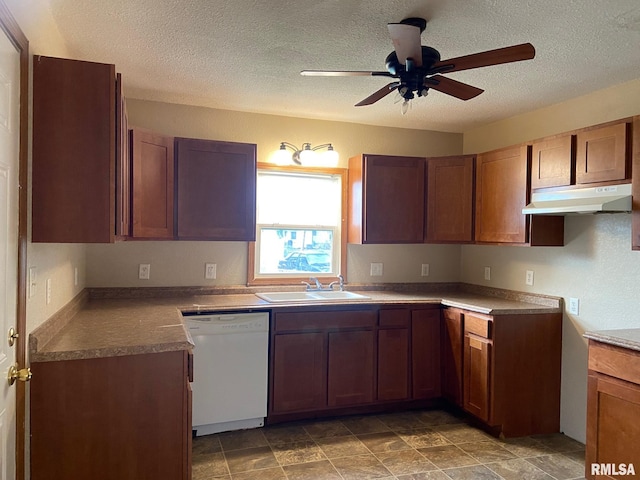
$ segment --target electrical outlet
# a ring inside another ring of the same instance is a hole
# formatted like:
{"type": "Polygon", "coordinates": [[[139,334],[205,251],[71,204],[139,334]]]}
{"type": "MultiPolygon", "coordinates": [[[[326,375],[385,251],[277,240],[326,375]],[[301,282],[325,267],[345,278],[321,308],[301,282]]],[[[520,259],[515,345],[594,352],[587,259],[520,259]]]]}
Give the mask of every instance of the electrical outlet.
{"type": "Polygon", "coordinates": [[[50,304],[51,300],[51,296],[52,282],[50,278],[49,278],[47,279],[46,280],[46,303],[47,305],[50,304]]]}
{"type": "Polygon", "coordinates": [[[150,279],[150,264],[139,264],[139,279],[150,279]]]}
{"type": "Polygon", "coordinates": [[[575,315],[579,315],[579,299],[577,298],[569,298],[569,313],[575,315]]]}
{"type": "Polygon", "coordinates": [[[29,298],[33,297],[34,296],[36,292],[37,280],[37,270],[35,266],[33,266],[29,268],[29,298]]]}
{"type": "Polygon", "coordinates": [[[534,271],[532,270],[527,270],[526,272],[526,276],[525,281],[526,285],[533,286],[534,282],[534,271]]]}
{"type": "Polygon", "coordinates": [[[371,263],[370,266],[370,276],[382,276],[383,274],[383,263],[371,263]]]}
{"type": "Polygon", "coordinates": [[[205,279],[216,279],[217,269],[217,264],[213,263],[206,263],[205,266],[205,279]]]}
{"type": "Polygon", "coordinates": [[[485,266],[484,269],[484,279],[486,280],[490,280],[491,278],[491,267],[485,266]]]}
{"type": "Polygon", "coordinates": [[[74,286],[77,286],[78,284],[78,268],[76,267],[74,267],[74,286]]]}
{"type": "Polygon", "coordinates": [[[421,267],[421,276],[429,276],[429,264],[422,264],[421,267]]]}

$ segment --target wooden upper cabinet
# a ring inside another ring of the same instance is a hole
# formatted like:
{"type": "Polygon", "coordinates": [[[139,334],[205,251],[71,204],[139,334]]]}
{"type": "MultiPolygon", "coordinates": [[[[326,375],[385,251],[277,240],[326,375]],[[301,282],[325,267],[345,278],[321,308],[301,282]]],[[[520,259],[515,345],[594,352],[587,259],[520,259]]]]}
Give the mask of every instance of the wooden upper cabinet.
{"type": "Polygon", "coordinates": [[[627,148],[631,138],[631,123],[624,122],[581,131],[577,133],[576,184],[583,184],[622,180],[630,178],[630,154],[631,148],[627,148]]]}
{"type": "Polygon", "coordinates": [[[547,187],[566,186],[570,185],[575,182],[574,178],[575,152],[575,136],[571,135],[565,135],[548,139],[544,139],[533,142],[532,151],[531,188],[534,189],[547,187]]]}
{"type": "Polygon", "coordinates": [[[116,235],[122,237],[127,237],[131,235],[132,220],[131,215],[131,173],[130,141],[127,110],[122,87],[122,80],[121,76],[118,72],[116,82],[116,143],[117,147],[116,154],[116,196],[115,200],[116,204],[115,208],[116,224],[116,235]]]}
{"type": "Polygon", "coordinates": [[[349,159],[349,189],[350,203],[348,239],[349,243],[367,243],[371,244],[398,243],[422,243],[424,235],[424,206],[425,158],[373,155],[365,154],[349,159]]]}
{"type": "Polygon", "coordinates": [[[137,238],[174,238],[174,138],[135,128],[131,130],[131,137],[133,165],[133,195],[132,206],[133,220],[132,237],[137,238]]]}
{"type": "Polygon", "coordinates": [[[528,217],[522,214],[522,208],[526,206],[528,198],[527,183],[528,147],[524,145],[507,148],[478,155],[476,163],[476,189],[475,238],[477,242],[514,243],[526,243],[528,239],[528,217]]]}
{"type": "Polygon", "coordinates": [[[122,100],[116,97],[116,74],[115,65],[40,56],[34,56],[33,61],[32,232],[32,241],[37,242],[78,243],[106,243],[115,241],[116,225],[116,152],[121,148],[116,145],[116,104],[122,100]]]}
{"type": "Polygon", "coordinates": [[[475,162],[475,156],[453,156],[455,157],[427,158],[426,227],[426,242],[431,243],[442,243],[451,242],[460,243],[473,241],[474,170],[475,162]]]}
{"type": "MultiPolygon", "coordinates": [[[[633,250],[640,250],[640,174],[636,173],[637,174],[632,176],[632,246],[633,250]]],[[[640,172],[640,116],[635,116],[633,120],[632,168],[634,172],[640,172]]]]}
{"type": "Polygon", "coordinates": [[[177,239],[210,240],[249,241],[255,240],[256,199],[256,144],[251,144],[180,138],[176,141],[177,173],[177,239]]]}

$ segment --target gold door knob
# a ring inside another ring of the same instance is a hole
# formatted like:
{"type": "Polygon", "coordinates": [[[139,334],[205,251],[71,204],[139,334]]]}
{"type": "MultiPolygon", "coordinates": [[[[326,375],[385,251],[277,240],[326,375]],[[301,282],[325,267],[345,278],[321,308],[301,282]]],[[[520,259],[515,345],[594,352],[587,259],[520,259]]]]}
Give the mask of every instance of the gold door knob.
{"type": "Polygon", "coordinates": [[[28,382],[32,377],[32,373],[30,368],[18,369],[18,363],[10,367],[7,375],[8,383],[10,386],[14,384],[16,380],[24,382],[28,382]]]}
{"type": "Polygon", "coordinates": [[[14,345],[16,340],[19,336],[18,332],[12,327],[11,327],[8,332],[8,343],[11,348],[14,345]]]}

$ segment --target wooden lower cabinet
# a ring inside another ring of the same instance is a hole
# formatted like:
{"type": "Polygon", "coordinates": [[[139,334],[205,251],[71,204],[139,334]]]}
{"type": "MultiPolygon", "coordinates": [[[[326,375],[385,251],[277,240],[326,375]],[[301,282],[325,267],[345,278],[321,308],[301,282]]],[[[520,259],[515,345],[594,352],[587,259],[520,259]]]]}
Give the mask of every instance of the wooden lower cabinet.
{"type": "Polygon", "coordinates": [[[292,333],[292,334],[275,335],[273,346],[273,401],[272,408],[274,412],[281,412],[318,409],[325,407],[326,397],[326,339],[324,333],[292,333]]]}
{"type": "Polygon", "coordinates": [[[411,311],[412,379],[412,398],[417,399],[427,399],[439,397],[441,391],[440,384],[441,380],[440,367],[440,308],[432,308],[430,309],[415,309],[411,311]]]}
{"type": "Polygon", "coordinates": [[[98,480],[187,480],[191,478],[191,410],[189,376],[189,351],[175,351],[151,354],[31,363],[34,379],[30,385],[31,449],[31,478],[51,480],[87,479],[98,480]]]}
{"type": "Polygon", "coordinates": [[[487,315],[461,309],[430,304],[410,305],[375,305],[344,307],[298,307],[274,312],[271,336],[271,357],[268,423],[319,416],[379,411],[389,408],[416,408],[435,404],[444,398],[474,416],[496,434],[510,437],[559,432],[562,313],[487,315]]]}
{"type": "Polygon", "coordinates": [[[464,337],[464,353],[463,362],[464,366],[463,383],[463,405],[465,410],[474,415],[485,422],[489,422],[489,409],[491,393],[490,385],[491,369],[491,353],[492,343],[490,340],[467,333],[464,337]]]}
{"type": "Polygon", "coordinates": [[[390,309],[380,309],[379,318],[377,367],[377,401],[407,400],[410,396],[410,327],[411,313],[408,308],[394,308],[390,309]]]}
{"type": "Polygon", "coordinates": [[[356,331],[332,332],[328,333],[328,346],[327,403],[328,407],[337,407],[371,403],[374,398],[374,330],[357,330],[356,331]]]}
{"type": "Polygon", "coordinates": [[[274,312],[271,339],[271,371],[269,417],[302,412],[312,412],[347,406],[371,403],[374,399],[375,357],[375,340],[376,311],[372,307],[355,309],[339,309],[328,307],[324,309],[299,309],[282,312],[274,312]]]}
{"type": "Polygon", "coordinates": [[[459,310],[445,309],[442,311],[441,332],[441,388],[443,397],[458,407],[462,407],[463,383],[463,331],[462,314],[459,310]]]}
{"type": "Polygon", "coordinates": [[[443,360],[445,376],[443,383],[446,398],[456,398],[460,369],[458,362],[462,362],[462,408],[490,427],[495,433],[510,437],[559,432],[562,313],[544,314],[523,314],[485,315],[454,308],[446,308],[443,314],[444,333],[443,360]],[[458,348],[460,343],[460,326],[463,333],[461,357],[458,348]]]}
{"type": "Polygon", "coordinates": [[[590,340],[589,347],[589,365],[587,411],[587,431],[585,473],[585,478],[630,478],[626,475],[614,475],[613,468],[622,473],[622,465],[627,469],[630,463],[634,465],[635,475],[640,475],[640,398],[640,352],[609,345],[590,340]],[[609,468],[608,474],[601,473],[600,468],[609,468]]]}

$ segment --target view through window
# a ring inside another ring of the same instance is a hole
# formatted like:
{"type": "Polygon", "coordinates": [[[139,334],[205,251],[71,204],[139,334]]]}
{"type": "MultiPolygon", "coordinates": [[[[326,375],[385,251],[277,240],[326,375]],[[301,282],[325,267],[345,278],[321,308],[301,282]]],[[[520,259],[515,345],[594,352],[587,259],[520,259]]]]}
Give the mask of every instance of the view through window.
{"type": "Polygon", "coordinates": [[[257,180],[257,231],[254,272],[255,278],[295,278],[309,276],[337,276],[340,272],[342,207],[342,175],[307,171],[283,171],[259,168],[257,180]]]}

